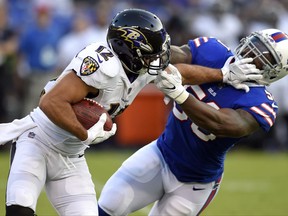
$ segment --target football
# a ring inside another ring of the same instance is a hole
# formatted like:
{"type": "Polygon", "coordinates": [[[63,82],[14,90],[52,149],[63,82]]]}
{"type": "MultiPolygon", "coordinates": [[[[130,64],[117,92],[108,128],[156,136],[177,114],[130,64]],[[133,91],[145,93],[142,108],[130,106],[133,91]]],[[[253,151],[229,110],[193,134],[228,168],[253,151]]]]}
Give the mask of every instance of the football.
{"type": "Polygon", "coordinates": [[[104,126],[104,130],[108,131],[111,130],[113,123],[111,116],[108,113],[103,107],[102,105],[93,100],[86,98],[84,98],[79,102],[72,105],[72,107],[75,113],[78,120],[84,127],[84,128],[88,130],[90,128],[96,123],[97,123],[101,115],[101,114],[105,113],[107,114],[107,118],[106,122],[104,126]]]}

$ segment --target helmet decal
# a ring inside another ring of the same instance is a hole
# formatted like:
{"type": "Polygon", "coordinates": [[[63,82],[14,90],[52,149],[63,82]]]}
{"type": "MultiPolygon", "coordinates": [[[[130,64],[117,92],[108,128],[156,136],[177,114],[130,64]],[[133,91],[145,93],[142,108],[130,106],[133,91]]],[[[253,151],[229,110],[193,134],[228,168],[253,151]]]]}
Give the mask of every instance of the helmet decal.
{"type": "Polygon", "coordinates": [[[277,43],[283,40],[287,40],[288,38],[288,36],[282,32],[278,32],[271,35],[271,36],[276,43],[277,43]]]}
{"type": "Polygon", "coordinates": [[[129,42],[130,44],[131,42],[131,48],[134,49],[135,47],[147,52],[152,53],[153,51],[153,47],[149,44],[147,39],[142,32],[134,28],[130,27],[123,27],[118,29],[118,30],[123,32],[123,34],[121,36],[124,40],[129,42]]]}

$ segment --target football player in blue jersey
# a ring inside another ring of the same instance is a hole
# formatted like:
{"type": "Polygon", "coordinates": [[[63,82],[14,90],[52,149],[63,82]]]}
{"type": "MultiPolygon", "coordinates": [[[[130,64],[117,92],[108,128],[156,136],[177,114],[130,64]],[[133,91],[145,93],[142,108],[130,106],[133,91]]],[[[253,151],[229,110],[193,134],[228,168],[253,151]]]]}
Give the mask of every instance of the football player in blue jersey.
{"type": "Polygon", "coordinates": [[[159,73],[156,79],[157,86],[165,95],[174,100],[174,105],[167,122],[165,129],[158,139],[145,146],[129,157],[107,182],[103,189],[98,203],[100,215],[127,215],[148,205],[154,203],[149,215],[179,216],[184,215],[200,215],[213,199],[218,191],[224,171],[224,162],[226,154],[241,138],[249,135],[261,128],[265,131],[269,130],[274,124],[278,107],[271,94],[264,87],[288,74],[288,35],[274,28],[252,33],[252,34],[242,39],[233,56],[232,51],[215,38],[209,37],[201,37],[189,41],[187,45],[180,47],[172,47],[179,55],[172,57],[172,63],[189,63],[185,64],[169,65],[165,71],[159,73]],[[263,77],[256,81],[250,80],[246,82],[251,91],[247,92],[219,82],[198,85],[194,85],[196,81],[192,75],[189,64],[196,64],[216,68],[221,68],[228,61],[235,59],[249,58],[258,69],[263,72],[263,77]]]}

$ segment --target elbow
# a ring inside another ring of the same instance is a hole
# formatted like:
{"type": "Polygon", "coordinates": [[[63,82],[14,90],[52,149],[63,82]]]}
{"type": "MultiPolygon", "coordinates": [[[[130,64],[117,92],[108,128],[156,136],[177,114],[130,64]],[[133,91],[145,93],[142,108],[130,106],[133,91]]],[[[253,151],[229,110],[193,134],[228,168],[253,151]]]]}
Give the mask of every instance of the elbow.
{"type": "Polygon", "coordinates": [[[40,99],[39,103],[39,107],[44,113],[48,112],[51,108],[52,106],[53,108],[53,101],[52,99],[48,99],[48,98],[44,96],[40,99]]]}
{"type": "Polygon", "coordinates": [[[45,97],[42,97],[39,102],[39,107],[41,110],[45,110],[49,105],[49,103],[46,99],[45,101],[45,97]]]}

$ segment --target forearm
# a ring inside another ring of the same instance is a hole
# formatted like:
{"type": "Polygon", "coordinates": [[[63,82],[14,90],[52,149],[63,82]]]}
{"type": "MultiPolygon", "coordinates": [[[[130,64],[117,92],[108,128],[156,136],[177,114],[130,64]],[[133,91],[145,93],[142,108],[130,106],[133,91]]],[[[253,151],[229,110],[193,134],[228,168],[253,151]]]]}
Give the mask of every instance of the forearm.
{"type": "Polygon", "coordinates": [[[182,76],[182,84],[185,85],[199,85],[205,83],[218,82],[222,82],[223,77],[220,69],[215,69],[201,66],[197,65],[181,64],[175,64],[174,66],[178,69],[182,76]]]}
{"type": "Polygon", "coordinates": [[[193,67],[197,70],[192,70],[190,65],[180,65],[176,68],[172,65],[169,65],[165,71],[159,72],[155,81],[157,87],[167,96],[174,100],[182,109],[186,114],[198,127],[202,128],[219,137],[234,137],[234,138],[246,136],[252,133],[259,128],[259,124],[249,112],[241,109],[233,110],[235,109],[225,108],[219,109],[219,107],[213,107],[195,98],[190,94],[187,91],[183,85],[188,84],[193,85],[205,82],[219,82],[222,78],[222,74],[219,69],[219,72],[208,69],[208,72],[198,73],[200,72],[193,73],[199,69],[203,69],[199,66],[193,67]],[[209,74],[209,70],[212,74],[207,77],[206,74],[209,74]],[[200,74],[202,76],[196,76],[200,74]]]}
{"type": "Polygon", "coordinates": [[[48,100],[45,99],[45,95],[41,98],[39,106],[40,108],[51,121],[58,126],[74,135],[81,140],[85,140],[87,137],[87,131],[80,123],[77,119],[77,118],[72,108],[70,103],[68,102],[63,101],[51,98],[48,100]]]}
{"type": "Polygon", "coordinates": [[[248,113],[244,111],[240,111],[241,115],[240,116],[239,111],[227,108],[221,109],[217,109],[202,102],[198,100],[191,95],[190,95],[184,103],[180,105],[183,110],[186,114],[198,127],[202,128],[219,137],[231,137],[236,138],[246,136],[252,133],[259,128],[259,126],[254,118],[248,113]]]}

